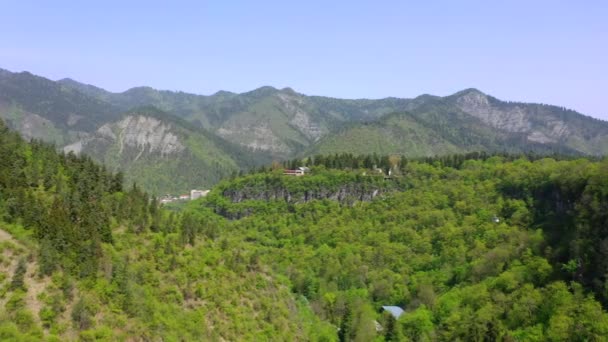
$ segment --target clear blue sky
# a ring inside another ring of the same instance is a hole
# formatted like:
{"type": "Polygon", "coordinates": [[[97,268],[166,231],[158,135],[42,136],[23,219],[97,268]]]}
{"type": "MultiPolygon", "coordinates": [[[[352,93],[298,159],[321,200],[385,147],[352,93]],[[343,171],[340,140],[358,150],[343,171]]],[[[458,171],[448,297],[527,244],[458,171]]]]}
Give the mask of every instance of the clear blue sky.
{"type": "Polygon", "coordinates": [[[122,91],[134,86],[147,85],[157,88],[211,94],[218,90],[247,91],[262,85],[289,86],[302,93],[348,98],[412,97],[424,93],[446,95],[472,86],[502,99],[549,103],[572,108],[589,115],[608,119],[608,1],[358,1],[158,1],[2,1],[0,17],[0,67],[14,71],[26,70],[54,79],[69,77],[114,91],[122,91]]]}

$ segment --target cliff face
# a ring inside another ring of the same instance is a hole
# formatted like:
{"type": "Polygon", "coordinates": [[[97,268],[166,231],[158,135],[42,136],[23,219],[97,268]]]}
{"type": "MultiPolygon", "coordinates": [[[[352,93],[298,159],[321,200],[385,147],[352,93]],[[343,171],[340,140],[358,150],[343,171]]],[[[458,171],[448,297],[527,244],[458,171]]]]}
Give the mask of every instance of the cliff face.
{"type": "Polygon", "coordinates": [[[487,96],[480,92],[471,90],[456,99],[456,106],[461,110],[480,119],[485,123],[495,128],[501,129],[510,132],[527,132],[532,129],[532,125],[529,121],[525,112],[521,107],[517,106],[504,110],[492,106],[487,96]]]}
{"type": "Polygon", "coordinates": [[[281,207],[306,203],[316,200],[325,200],[334,201],[342,205],[351,206],[358,202],[365,202],[380,198],[391,192],[407,189],[411,187],[405,178],[386,180],[381,176],[365,176],[356,172],[338,171],[313,170],[309,174],[299,177],[286,176],[276,172],[255,174],[245,176],[221,183],[206,198],[206,205],[217,213],[229,219],[238,219],[249,215],[260,210],[268,210],[268,202],[276,202],[269,207],[281,207]]]}
{"type": "Polygon", "coordinates": [[[108,123],[102,126],[92,135],[65,147],[63,150],[67,152],[72,151],[79,154],[83,148],[92,147],[95,145],[116,145],[118,148],[117,154],[122,155],[126,148],[132,148],[138,151],[135,161],[145,152],[155,153],[165,156],[182,152],[185,148],[181,141],[173,131],[170,125],[152,117],[148,117],[140,115],[131,115],[116,123],[108,123]]]}
{"type": "Polygon", "coordinates": [[[199,132],[177,122],[162,119],[152,114],[148,115],[142,108],[141,112],[134,112],[117,121],[104,124],[94,132],[82,134],[77,141],[64,147],[64,152],[84,153],[103,163],[110,169],[124,171],[127,183],[135,182],[145,186],[147,190],[156,194],[175,193],[194,188],[209,187],[237,169],[237,164],[215,142],[199,132]]]}
{"type": "Polygon", "coordinates": [[[607,146],[605,137],[608,132],[608,127],[605,123],[598,120],[593,124],[594,119],[588,118],[567,109],[546,105],[502,102],[475,89],[471,89],[452,96],[452,105],[466,113],[479,119],[485,124],[493,128],[509,133],[524,134],[529,142],[544,144],[560,144],[581,152],[591,154],[605,154],[607,146]]]}
{"type": "Polygon", "coordinates": [[[215,213],[232,220],[237,220],[248,216],[254,213],[260,202],[277,201],[283,201],[288,204],[300,204],[307,203],[314,200],[332,200],[344,205],[351,205],[361,201],[370,201],[392,190],[388,189],[382,189],[378,187],[365,187],[360,184],[346,184],[333,189],[318,188],[301,191],[295,191],[282,187],[263,189],[248,188],[236,189],[226,189],[221,193],[223,197],[229,200],[232,204],[227,205],[217,203],[211,204],[215,213]],[[256,202],[246,202],[248,201],[258,201],[256,202]]]}
{"type": "Polygon", "coordinates": [[[249,200],[261,200],[266,201],[281,200],[293,204],[307,203],[313,200],[321,200],[326,199],[340,202],[346,204],[351,204],[357,201],[370,201],[388,190],[374,187],[365,187],[361,184],[346,184],[335,189],[319,188],[300,191],[291,191],[283,187],[263,189],[250,188],[236,189],[228,189],[223,191],[222,195],[234,203],[239,203],[249,200]]]}
{"type": "Polygon", "coordinates": [[[138,115],[139,116],[129,116],[114,125],[107,124],[101,127],[98,131],[99,134],[118,142],[121,147],[121,153],[124,146],[133,147],[143,150],[147,149],[151,153],[159,153],[163,156],[181,152],[186,149],[178,137],[172,130],[171,126],[155,118],[138,115]]]}

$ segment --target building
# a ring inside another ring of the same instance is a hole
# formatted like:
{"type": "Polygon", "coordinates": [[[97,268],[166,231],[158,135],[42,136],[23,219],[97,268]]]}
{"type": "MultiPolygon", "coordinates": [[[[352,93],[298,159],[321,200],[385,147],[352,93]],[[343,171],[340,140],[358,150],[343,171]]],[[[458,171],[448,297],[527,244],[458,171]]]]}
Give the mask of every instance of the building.
{"type": "Polygon", "coordinates": [[[285,169],[283,173],[284,175],[295,176],[302,176],[305,174],[302,170],[296,169],[293,170],[285,169]]]}
{"type": "Polygon", "coordinates": [[[405,311],[401,308],[397,306],[382,306],[381,309],[381,311],[385,311],[389,313],[396,319],[398,319],[404,312],[405,311]]]}
{"type": "Polygon", "coordinates": [[[302,176],[306,174],[306,173],[310,171],[310,169],[306,167],[299,167],[297,168],[292,170],[288,169],[285,169],[283,173],[284,175],[295,176],[302,176]]]}
{"type": "Polygon", "coordinates": [[[170,203],[174,201],[178,200],[178,198],[169,194],[167,194],[163,196],[158,201],[162,204],[170,203]]]}
{"type": "Polygon", "coordinates": [[[194,189],[190,191],[190,199],[193,200],[197,199],[201,197],[205,197],[209,192],[211,190],[196,190],[194,189]]]}
{"type": "Polygon", "coordinates": [[[188,200],[190,199],[190,195],[188,194],[184,194],[179,196],[179,200],[188,200]]]}

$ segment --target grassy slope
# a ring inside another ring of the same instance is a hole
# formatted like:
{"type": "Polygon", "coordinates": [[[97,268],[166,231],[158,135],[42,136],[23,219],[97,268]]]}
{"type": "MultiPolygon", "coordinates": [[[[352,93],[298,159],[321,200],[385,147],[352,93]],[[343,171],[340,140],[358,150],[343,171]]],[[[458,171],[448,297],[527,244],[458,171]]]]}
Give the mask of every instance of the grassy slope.
{"type": "Polygon", "coordinates": [[[374,153],[383,154],[400,154],[413,157],[428,156],[439,154],[453,153],[459,151],[458,147],[447,141],[434,132],[419,124],[406,115],[393,115],[375,123],[356,125],[329,136],[323,139],[312,148],[311,154],[353,153],[370,154],[374,153]]]}
{"type": "Polygon", "coordinates": [[[41,139],[45,141],[53,143],[59,146],[64,145],[69,139],[69,133],[67,130],[58,128],[53,122],[45,120],[35,115],[26,112],[19,106],[13,104],[9,106],[4,106],[0,104],[0,118],[4,120],[12,127],[17,130],[27,131],[32,138],[41,139]]]}
{"type": "Polygon", "coordinates": [[[555,152],[563,154],[580,154],[582,153],[564,145],[534,143],[527,140],[526,135],[516,134],[509,134],[495,130],[473,117],[457,109],[453,108],[440,99],[436,99],[421,105],[410,112],[391,114],[371,123],[353,124],[335,134],[324,138],[309,150],[308,154],[321,153],[325,154],[346,152],[354,153],[401,154],[410,157],[428,156],[476,151],[506,152],[517,153],[533,151],[538,153],[549,154],[555,152]]]}

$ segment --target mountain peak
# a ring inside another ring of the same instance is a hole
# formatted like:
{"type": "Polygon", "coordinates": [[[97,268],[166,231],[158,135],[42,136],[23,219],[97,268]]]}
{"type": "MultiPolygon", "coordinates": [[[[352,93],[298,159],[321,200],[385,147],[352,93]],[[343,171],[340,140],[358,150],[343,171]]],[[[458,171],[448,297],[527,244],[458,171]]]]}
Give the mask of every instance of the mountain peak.
{"type": "Polygon", "coordinates": [[[452,95],[452,96],[456,97],[469,96],[473,95],[478,96],[486,96],[488,95],[478,89],[474,88],[468,88],[463,90],[462,90],[452,95]]]}
{"type": "Polygon", "coordinates": [[[235,93],[228,91],[224,90],[220,90],[210,96],[216,96],[220,97],[225,96],[231,96],[236,95],[235,93]]]}
{"type": "Polygon", "coordinates": [[[460,107],[465,106],[485,107],[489,106],[490,102],[490,97],[476,88],[469,88],[458,92],[453,95],[446,97],[456,102],[460,107]]]}
{"type": "Polygon", "coordinates": [[[59,80],[56,82],[65,85],[67,85],[75,87],[85,87],[98,88],[98,87],[75,80],[71,78],[64,78],[59,80]]]}
{"type": "Polygon", "coordinates": [[[244,94],[262,97],[271,95],[279,91],[278,89],[271,86],[263,86],[248,92],[244,93],[244,94]]]}
{"type": "Polygon", "coordinates": [[[137,87],[133,87],[127,90],[126,92],[145,92],[154,91],[155,89],[151,87],[147,86],[135,86],[137,87]]]}
{"type": "Polygon", "coordinates": [[[82,91],[86,89],[99,89],[97,87],[77,81],[71,78],[64,78],[59,80],[56,82],[62,85],[66,86],[82,91]]]}
{"type": "Polygon", "coordinates": [[[58,83],[69,84],[83,84],[71,78],[61,78],[63,79],[57,80],[58,83]]]}
{"type": "Polygon", "coordinates": [[[290,87],[285,87],[280,90],[280,91],[287,94],[292,95],[296,95],[298,94],[295,90],[290,87]]]}

